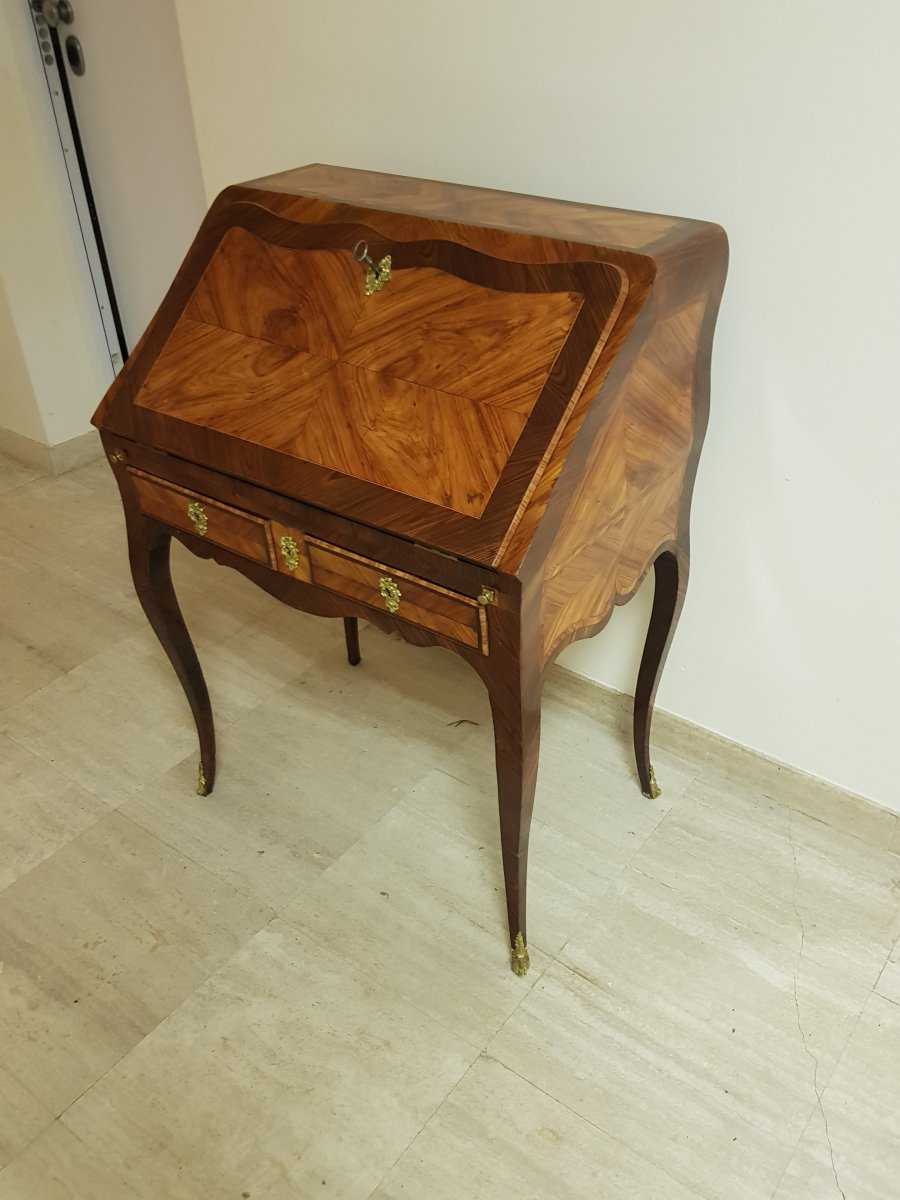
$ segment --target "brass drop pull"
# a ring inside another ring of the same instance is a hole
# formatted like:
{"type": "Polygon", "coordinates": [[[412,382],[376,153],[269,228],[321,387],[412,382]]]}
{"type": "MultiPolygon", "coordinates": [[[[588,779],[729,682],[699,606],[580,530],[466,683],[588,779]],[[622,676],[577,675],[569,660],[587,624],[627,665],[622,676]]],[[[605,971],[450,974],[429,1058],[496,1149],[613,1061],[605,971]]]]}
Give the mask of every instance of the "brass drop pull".
{"type": "Polygon", "coordinates": [[[279,545],[286,568],[290,571],[295,571],[299,564],[299,548],[296,542],[291,536],[284,535],[279,538],[279,545]]]}
{"type": "Polygon", "coordinates": [[[395,581],[389,576],[381,576],[379,582],[379,592],[384,601],[385,608],[391,613],[396,613],[399,609],[401,596],[401,592],[395,581]]]}
{"type": "Polygon", "coordinates": [[[370,296],[381,290],[391,277],[391,270],[392,260],[390,255],[385,255],[377,265],[368,254],[368,245],[364,240],[360,240],[353,246],[353,255],[356,260],[366,266],[365,289],[365,295],[370,296]]]}
{"type": "Polygon", "coordinates": [[[197,502],[193,502],[187,506],[187,513],[194,527],[195,532],[200,536],[205,536],[208,529],[208,518],[206,513],[202,506],[197,502]]]}

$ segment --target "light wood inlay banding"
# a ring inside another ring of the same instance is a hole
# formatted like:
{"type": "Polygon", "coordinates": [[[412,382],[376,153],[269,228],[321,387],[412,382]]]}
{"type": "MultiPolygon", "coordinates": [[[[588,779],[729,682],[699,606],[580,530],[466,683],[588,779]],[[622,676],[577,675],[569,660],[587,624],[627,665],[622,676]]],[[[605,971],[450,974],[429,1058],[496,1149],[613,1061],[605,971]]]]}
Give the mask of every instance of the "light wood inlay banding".
{"type": "Polygon", "coordinates": [[[401,593],[399,607],[394,614],[397,618],[423,627],[488,654],[488,622],[486,607],[476,600],[391,567],[313,538],[306,538],[309,563],[309,578],[312,583],[351,597],[375,609],[386,609],[379,585],[384,576],[398,584],[401,593]]]}
{"type": "Polygon", "coordinates": [[[145,514],[187,533],[197,534],[197,529],[189,513],[191,505],[199,505],[206,517],[205,532],[201,535],[207,540],[225,547],[244,557],[270,565],[275,564],[274,547],[265,520],[169,482],[154,477],[133,468],[127,468],[133,481],[140,508],[145,514]]]}

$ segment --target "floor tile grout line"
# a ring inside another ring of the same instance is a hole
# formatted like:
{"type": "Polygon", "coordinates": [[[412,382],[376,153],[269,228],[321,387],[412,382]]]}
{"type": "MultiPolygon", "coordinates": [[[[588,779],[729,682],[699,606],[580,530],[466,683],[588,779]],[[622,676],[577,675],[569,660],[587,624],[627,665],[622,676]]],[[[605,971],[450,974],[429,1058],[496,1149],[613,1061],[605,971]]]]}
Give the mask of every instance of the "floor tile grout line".
{"type": "MultiPolygon", "coordinates": [[[[801,1019],[798,981],[806,938],[806,925],[800,912],[797,899],[797,892],[800,885],[800,876],[796,845],[794,841],[792,829],[793,809],[789,809],[787,835],[792,857],[793,875],[791,895],[791,903],[799,928],[799,942],[793,974],[793,996],[797,1027],[804,1050],[813,1063],[813,1089],[818,1109],[822,1116],[834,1182],[843,1199],[847,1198],[838,1176],[828,1118],[823,1101],[823,1094],[827,1087],[827,1082],[824,1088],[819,1088],[819,1058],[810,1047],[809,1040],[801,1019]]],[[[859,1020],[858,1016],[848,1036],[848,1041],[859,1020]]],[[[836,1061],[829,1076],[829,1080],[838,1066],[836,1061]]],[[[838,1056],[838,1062],[847,1043],[845,1042],[838,1056]]]]}
{"type": "MultiPolygon", "coordinates": [[[[24,742],[13,732],[2,726],[3,714],[11,711],[14,706],[5,709],[0,711],[0,733],[28,752],[44,764],[50,767],[70,782],[78,786],[105,805],[112,811],[118,811],[121,806],[136,797],[146,788],[151,786],[191,757],[199,761],[200,752],[199,745],[193,750],[141,784],[115,805],[101,795],[88,783],[74,777],[58,763],[46,757],[24,742]]],[[[232,730],[243,718],[253,713],[264,703],[282,689],[276,688],[261,697],[230,720],[216,719],[216,734],[232,730]]],[[[34,696],[40,692],[55,685],[71,672],[67,672],[29,695],[34,696]]],[[[189,730],[195,738],[197,729],[186,720],[182,727],[189,730]]]]}
{"type": "MultiPolygon", "coordinates": [[[[742,791],[750,790],[756,803],[763,802],[774,810],[791,809],[808,820],[815,821],[837,833],[850,838],[860,846],[900,857],[900,848],[892,849],[889,838],[882,844],[856,832],[851,821],[837,822],[814,810],[814,804],[808,807],[781,799],[760,783],[739,782],[735,786],[742,791]]],[[[848,800],[869,810],[885,814],[887,819],[893,818],[900,829],[900,813],[865,797],[824,780],[819,780],[785,764],[782,768],[786,777],[800,779],[812,791],[818,786],[834,794],[833,798],[838,805],[848,800]]],[[[690,788],[699,785],[718,791],[728,785],[727,775],[729,764],[727,759],[720,763],[704,763],[698,775],[691,781],[690,788]]],[[[763,764],[774,762],[761,754],[754,754],[754,758],[763,764]]],[[[739,763],[742,755],[736,753],[735,760],[739,763]]],[[[738,751],[745,749],[736,744],[738,751]]]]}
{"type": "Polygon", "coordinates": [[[116,809],[109,808],[104,812],[100,812],[94,820],[65,841],[58,845],[49,853],[6,884],[0,887],[0,900],[12,888],[30,876],[32,872],[52,860],[56,855],[70,846],[81,837],[95,829],[97,825],[108,818],[116,809]]]}
{"type": "Polygon", "coordinates": [[[483,1056],[483,1051],[476,1051],[476,1056],[450,1088],[444,1097],[438,1103],[432,1112],[397,1156],[368,1195],[366,1200],[370,1200],[384,1183],[397,1164],[406,1154],[435,1118],[462,1082],[466,1078],[483,1056]]]}
{"type": "Polygon", "coordinates": [[[873,993],[877,993],[878,986],[885,972],[893,959],[898,947],[900,944],[900,936],[898,936],[888,952],[881,969],[872,989],[873,993]]]}
{"type": "Polygon", "coordinates": [[[71,1133],[75,1132],[63,1119],[71,1108],[121,1064],[166,1022],[191,1001],[199,990],[207,985],[211,979],[225,969],[261,932],[269,927],[275,918],[270,916],[259,928],[249,933],[227,956],[223,961],[205,976],[173,1007],[166,1013],[127,1050],[74,1098],[56,1117],[71,1133]]]}
{"type": "MultiPolygon", "coordinates": [[[[212,871],[202,863],[193,858],[178,847],[171,844],[153,830],[149,829],[136,820],[129,814],[123,812],[118,808],[111,812],[116,816],[124,820],[180,857],[191,863],[211,879],[230,888],[237,894],[266,910],[269,915],[266,924],[279,915],[272,905],[212,871]]],[[[112,814],[106,814],[103,819],[112,814]]]]}
{"type": "MultiPolygon", "coordinates": [[[[164,1023],[185,1004],[238,954],[264,929],[268,927],[274,918],[269,918],[259,929],[251,933],[212,971],[206,976],[185,996],[170,1011],[166,1013],[131,1046],[93,1080],[40,1130],[0,1171],[0,1177],[4,1170],[20,1157],[31,1144],[39,1138],[54,1124],[58,1122],[84,1145],[88,1145],[63,1119],[69,1110],[108,1075],[117,1068],[136,1050],[164,1023]]],[[[5,1068],[18,1085],[31,1094],[19,1078],[9,1068],[5,1068]]],[[[46,1105],[38,1099],[42,1107],[49,1112],[46,1105]]]]}
{"type": "MultiPolygon", "coordinates": [[[[283,904],[275,905],[200,861],[174,842],[163,836],[160,832],[139,820],[135,814],[122,812],[120,808],[110,810],[128,819],[135,825],[173,851],[202,869],[206,873],[253,901],[267,908],[274,917],[283,917],[284,912],[320,881],[323,875],[334,866],[372,830],[366,830],[323,869],[316,879],[304,884],[283,904]]],[[[194,755],[187,755],[162,775],[151,781],[145,787],[151,787],[187,762],[194,760],[194,755]]],[[[124,801],[123,805],[137,799],[145,789],[143,787],[138,793],[124,801]]],[[[386,817],[394,809],[389,809],[386,817]]],[[[289,924],[293,923],[286,919],[289,924]]]]}
{"type": "MultiPolygon", "coordinates": [[[[304,927],[296,925],[288,918],[278,914],[272,920],[280,920],[291,928],[293,932],[309,940],[322,950],[334,957],[381,989],[401,1000],[423,1016],[466,1044],[480,1052],[484,1050],[485,1043],[476,1041],[452,1028],[441,1018],[423,1008],[392,984],[372,974],[357,962],[345,956],[339,951],[324,942],[313,932],[304,927]]],[[[551,964],[548,955],[548,963],[525,988],[524,994],[516,1003],[515,1007],[509,1015],[516,1011],[543,976],[551,964]]],[[[493,1039],[507,1022],[507,1016],[496,1029],[490,1033],[488,1040],[493,1039]]],[[[493,970],[492,964],[488,964],[486,969],[493,970]]]]}
{"type": "MultiPolygon", "coordinates": [[[[590,988],[602,988],[602,984],[595,978],[581,969],[559,959],[554,963],[549,966],[556,965],[563,971],[581,980],[590,988]]],[[[860,1011],[854,1019],[853,1025],[843,1045],[840,1053],[836,1060],[829,1078],[829,1085],[837,1068],[838,1063],[847,1049],[850,1039],[858,1024],[873,993],[869,992],[867,998],[860,1011]]],[[[750,1118],[744,1118],[749,1126],[759,1132],[764,1132],[763,1128],[750,1118]]],[[[807,1119],[806,1125],[818,1109],[818,1107],[815,1101],[810,1101],[810,1118],[807,1119]]],[[[782,1143],[783,1148],[788,1150],[792,1156],[796,1148],[787,1146],[782,1143]]],[[[503,1059],[497,1059],[503,1066],[510,1066],[503,1059]]],[[[698,1091],[691,1084],[684,1085],[693,1089],[691,1090],[698,1091]]],[[[709,1200],[720,1200],[720,1197],[710,1197],[709,1200]]],[[[545,975],[549,974],[550,967],[543,973],[545,975]]],[[[498,1030],[498,1034],[493,1035],[495,1039],[500,1033],[498,1030]]],[[[823,1094],[827,1088],[828,1084],[823,1089],[823,1094]]],[[[488,1046],[487,1053],[490,1054],[490,1049],[488,1046]]],[[[508,1069],[515,1070],[511,1065],[508,1069]]],[[[523,1076],[527,1082],[532,1082],[523,1076]]],[[[565,1102],[561,1100],[559,1102],[564,1104],[565,1102]]],[[[697,1094],[703,1094],[701,1091],[697,1094]]]]}
{"type": "Polygon", "coordinates": [[[817,1103],[813,1101],[810,1108],[810,1113],[799,1134],[796,1145],[793,1149],[775,1186],[768,1200],[775,1200],[777,1193],[785,1179],[793,1161],[816,1114],[819,1110],[817,1103]]]}
{"type": "Polygon", "coordinates": [[[496,1057],[487,1048],[483,1053],[483,1057],[497,1063],[500,1067],[514,1075],[569,1113],[578,1121],[593,1128],[649,1165],[686,1190],[694,1193],[698,1200],[721,1200],[720,1196],[709,1196],[697,1191],[695,1187],[685,1184],[674,1177],[669,1171],[650,1160],[646,1155],[584,1114],[577,1111],[564,1101],[521,1073],[504,1060],[496,1057]]]}

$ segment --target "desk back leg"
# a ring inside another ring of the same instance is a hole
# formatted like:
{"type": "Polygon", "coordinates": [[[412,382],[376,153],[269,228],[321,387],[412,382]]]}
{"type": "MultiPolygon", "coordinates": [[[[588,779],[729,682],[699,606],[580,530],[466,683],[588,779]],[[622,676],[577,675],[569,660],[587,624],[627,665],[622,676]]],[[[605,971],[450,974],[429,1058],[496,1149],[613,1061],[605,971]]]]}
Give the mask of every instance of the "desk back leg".
{"type": "Polygon", "coordinates": [[[215,735],[209,694],[195,650],[184,622],[171,580],[170,565],[171,534],[167,528],[126,505],[126,516],[131,572],[137,596],[150,623],[177,674],[189,703],[196,725],[200,746],[200,761],[197,793],[207,796],[213,789],[216,766],[215,735]]]}
{"type": "Polygon", "coordinates": [[[343,618],[348,663],[354,666],[359,665],[361,658],[359,645],[358,626],[358,618],[343,618]]]}
{"type": "Polygon", "coordinates": [[[689,561],[687,552],[678,545],[661,551],[654,563],[655,585],[653,605],[635,693],[633,734],[636,762],[642,793],[649,798],[655,798],[661,793],[650,760],[650,732],[655,696],[669,648],[671,644],[683,604],[688,581],[689,561]]]}

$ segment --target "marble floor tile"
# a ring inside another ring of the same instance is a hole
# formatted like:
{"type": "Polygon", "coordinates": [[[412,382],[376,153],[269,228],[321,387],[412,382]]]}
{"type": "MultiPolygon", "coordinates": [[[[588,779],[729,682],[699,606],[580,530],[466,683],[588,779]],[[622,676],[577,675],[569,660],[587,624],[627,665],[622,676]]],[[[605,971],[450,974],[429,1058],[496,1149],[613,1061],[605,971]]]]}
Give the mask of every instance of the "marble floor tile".
{"type": "MultiPolygon", "coordinates": [[[[653,756],[663,793],[654,801],[641,795],[628,734],[612,719],[606,694],[570,672],[555,667],[549,674],[544,688],[540,756],[535,802],[535,818],[597,851],[608,862],[624,866],[698,774],[696,766],[664,751],[653,756]]],[[[493,735],[487,711],[473,733],[467,754],[444,769],[488,793],[495,790],[493,735]]]]}
{"type": "Polygon", "coordinates": [[[40,478],[41,472],[22,463],[6,455],[0,454],[0,495],[4,494],[40,478]]]}
{"type": "Polygon", "coordinates": [[[149,629],[125,639],[0,714],[0,731],[114,807],[148,781],[189,754],[197,755],[196,735],[187,704],[172,668],[149,629]]]}
{"type": "Polygon", "coordinates": [[[102,1151],[84,1144],[57,1119],[27,1146],[23,1153],[0,1172],[0,1200],[135,1200],[135,1193],[125,1180],[119,1164],[102,1151]]]}
{"type": "MultiPolygon", "coordinates": [[[[143,628],[145,621],[135,606],[132,612],[126,613],[107,606],[98,598],[39,566],[7,562],[0,561],[0,576],[3,580],[0,607],[0,638],[5,646],[16,645],[22,660],[40,660],[41,665],[49,669],[39,686],[70,670],[143,628]]],[[[6,707],[36,688],[31,687],[26,691],[19,685],[17,693],[10,694],[10,680],[0,686],[0,705],[6,707]]],[[[37,670],[26,677],[26,683],[35,683],[43,674],[37,670]]]]}
{"type": "MultiPolygon", "coordinates": [[[[497,924],[505,933],[506,917],[496,790],[484,791],[437,770],[413,788],[395,812],[408,812],[408,829],[415,830],[415,820],[428,819],[425,834],[415,833],[414,852],[402,856],[412,866],[438,869],[450,895],[456,894],[455,904],[473,920],[492,928],[497,924]],[[443,828],[440,836],[453,838],[466,852],[448,861],[428,851],[430,840],[439,841],[427,832],[438,821],[443,828]]],[[[541,820],[533,819],[529,851],[529,945],[555,955],[594,908],[623,866],[618,839],[608,823],[606,839],[587,845],[541,820]]],[[[576,807],[580,800],[575,779],[568,781],[567,795],[576,807]]],[[[550,780],[542,795],[549,800],[553,794],[550,780]]]]}
{"type": "MultiPolygon", "coordinates": [[[[0,730],[114,807],[141,787],[189,755],[197,757],[197,737],[187,702],[173,669],[150,628],[145,626],[0,714],[0,730]]],[[[221,730],[300,673],[335,643],[336,632],[324,629],[315,641],[278,634],[293,614],[285,610],[269,626],[238,631],[221,643],[196,637],[195,641],[210,693],[217,728],[221,730]]]]}
{"type": "Polygon", "coordinates": [[[95,796],[60,774],[46,763],[0,734],[0,826],[3,842],[0,852],[0,891],[100,819],[109,809],[95,796]]]}
{"type": "Polygon", "coordinates": [[[881,1200],[897,1195],[900,1176],[900,1072],[897,1067],[900,1044],[900,1006],[878,995],[872,995],[822,1096],[822,1108],[816,1110],[774,1196],[774,1200],[881,1200]]]}
{"type": "Polygon", "coordinates": [[[879,995],[900,1004],[900,943],[893,948],[893,949],[875,986],[874,991],[879,995]]]}
{"type": "MultiPolygon", "coordinates": [[[[768,758],[663,711],[656,714],[653,726],[653,743],[655,747],[676,752],[695,765],[703,782],[716,790],[741,792],[765,801],[775,802],[826,823],[879,849],[900,850],[900,817],[877,804],[768,758]]],[[[630,721],[631,698],[619,696],[623,725],[630,721]]]]}
{"type": "Polygon", "coordinates": [[[42,477],[0,496],[0,526],[25,548],[30,561],[43,566],[74,562],[90,557],[96,546],[121,540],[123,523],[120,504],[113,503],[111,497],[80,481],[78,470],[63,475],[42,477]]]}
{"type": "Polygon", "coordinates": [[[873,987],[900,932],[900,869],[896,856],[849,835],[829,824],[743,791],[719,789],[699,780],[642,846],[632,862],[638,869],[685,895],[696,898],[784,945],[794,945],[802,924],[805,956],[839,972],[852,972],[857,981],[873,987]]]}
{"type": "Polygon", "coordinates": [[[712,761],[706,760],[701,768],[699,779],[710,788],[719,791],[736,791],[757,797],[764,802],[773,802],[832,827],[842,834],[854,837],[877,850],[897,850],[898,815],[867,800],[766,759],[736,746],[736,753],[729,755],[725,748],[712,761]]]}
{"type": "Polygon", "coordinates": [[[558,964],[552,965],[487,1048],[491,1055],[707,1200],[763,1200],[771,1195],[865,1003],[868,988],[800,956],[799,935],[793,948],[787,949],[717,911],[629,868],[613,885],[594,922],[570,940],[558,964]]]}
{"type": "MultiPolygon", "coordinates": [[[[482,844],[407,803],[400,803],[284,911],[283,918],[302,931],[478,1048],[499,1028],[540,975],[548,960],[536,946],[531,947],[532,970],[522,979],[510,971],[499,856],[493,842],[482,844]]],[[[442,791],[464,786],[435,771],[419,787],[438,803],[442,791]]]]}
{"type": "Polygon", "coordinates": [[[277,921],[259,933],[125,1059],[67,1111],[62,1123],[88,1146],[125,1166],[126,1182],[140,1200],[226,1200],[247,1195],[254,1200],[284,1200],[319,1195],[365,1200],[478,1055],[477,1051],[322,948],[277,921]]]}
{"type": "Polygon", "coordinates": [[[133,595],[118,488],[104,460],[60,477],[31,477],[0,466],[0,1200],[293,1200],[297,1197],[601,1197],[605,1200],[889,1200],[900,1172],[900,821],[897,816],[659,713],[653,757],[663,795],[651,802],[638,791],[625,700],[557,667],[547,677],[529,885],[531,972],[522,980],[509,972],[489,706],[483,685],[465,661],[362,627],[362,665],[346,665],[341,622],[294,613],[243,578],[172,543],[173,581],[210,685],[218,725],[219,777],[212,797],[195,796],[197,737],[181,690],[133,595]]]}
{"type": "Polygon", "coordinates": [[[427,749],[422,749],[420,761],[372,724],[373,714],[345,702],[339,681],[352,670],[336,656],[332,665],[333,694],[320,699],[314,682],[307,688],[302,682],[273,696],[219,735],[217,784],[211,797],[193,796],[197,764],[190,758],[148,785],[122,806],[121,811],[205,868],[278,910],[313,882],[397,803],[402,789],[392,779],[399,766],[415,777],[428,771],[427,749]]]}
{"type": "Polygon", "coordinates": [[[696,1200],[697,1195],[491,1058],[484,1055],[478,1059],[373,1194],[372,1200],[461,1200],[495,1200],[506,1195],[528,1200],[696,1200]]]}
{"type": "Polygon", "coordinates": [[[444,769],[468,756],[467,748],[475,727],[469,722],[483,718],[483,688],[474,672],[455,655],[434,649],[423,651],[368,626],[360,630],[362,664],[354,669],[348,666],[343,648],[328,653],[282,693],[296,715],[297,736],[301,738],[305,757],[321,754],[323,762],[331,759],[335,773],[347,772],[352,788],[400,796],[432,769],[444,769]],[[329,732],[316,730],[315,715],[327,717],[329,732]]]}
{"type": "MultiPolygon", "coordinates": [[[[315,625],[316,618],[288,608],[237,572],[209,560],[199,559],[173,538],[171,550],[171,573],[176,594],[191,636],[221,645],[239,631],[250,627],[261,630],[277,624],[280,629],[290,631],[292,618],[297,643],[316,634],[303,633],[308,624],[312,630],[327,630],[338,622],[325,619],[315,625]]],[[[126,585],[130,595],[135,596],[129,575],[126,585]]]]}
{"type": "Polygon", "coordinates": [[[0,712],[22,700],[63,676],[63,670],[42,656],[40,652],[0,629],[0,703],[0,712]]]}
{"type": "Polygon", "coordinates": [[[26,1148],[53,1120],[53,1114],[35,1099],[27,1089],[0,1066],[0,1196],[4,1196],[2,1169],[26,1148]]]}
{"type": "Polygon", "coordinates": [[[44,1106],[57,1115],[130,1049],[271,917],[268,909],[183,858],[118,813],[111,813],[0,893],[0,1043],[3,1067],[44,1106]]]}

